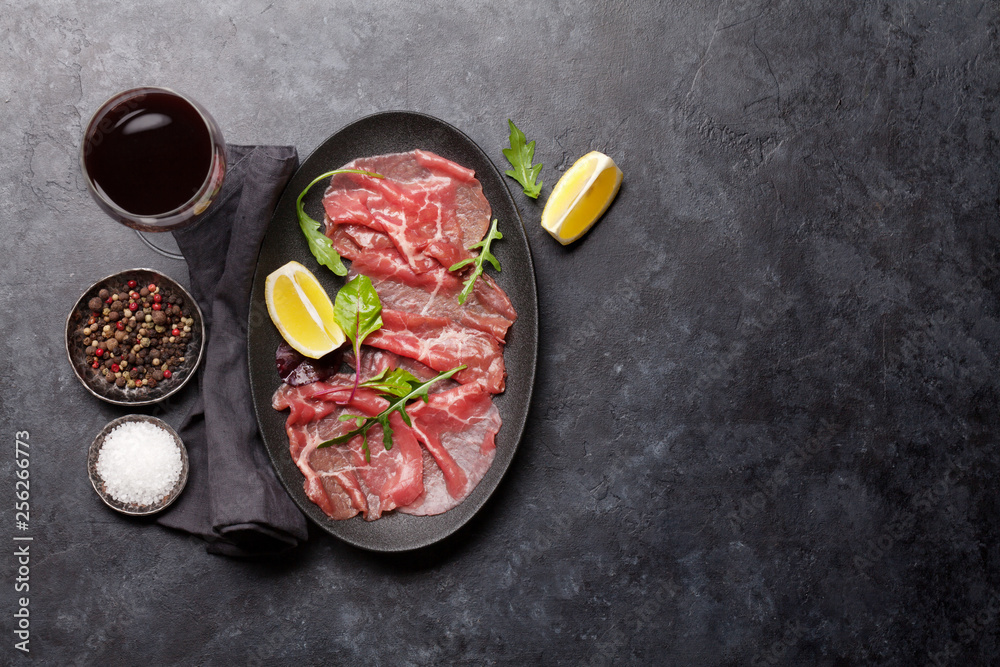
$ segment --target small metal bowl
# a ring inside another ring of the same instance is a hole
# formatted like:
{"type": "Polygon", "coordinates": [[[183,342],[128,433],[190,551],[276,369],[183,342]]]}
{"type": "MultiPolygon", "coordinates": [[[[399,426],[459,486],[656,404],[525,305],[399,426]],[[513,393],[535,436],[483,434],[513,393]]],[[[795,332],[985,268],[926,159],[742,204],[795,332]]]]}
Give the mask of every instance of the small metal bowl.
{"type": "Polygon", "coordinates": [[[85,291],[68,315],[66,325],[66,353],[75,374],[87,390],[96,397],[113,404],[125,406],[136,406],[152,404],[163,400],[179,391],[192,377],[201,361],[205,339],[204,320],[198,304],[184,288],[167,276],[151,269],[137,268],[113,274],[95,283],[85,291]],[[141,285],[155,284],[164,286],[183,298],[189,309],[189,316],[193,318],[192,335],[183,364],[171,369],[173,374],[170,379],[159,382],[156,387],[120,388],[104,379],[86,361],[83,329],[90,314],[87,302],[104,288],[120,289],[130,279],[135,279],[141,285]]]}
{"type": "Polygon", "coordinates": [[[108,423],[96,437],[89,448],[87,466],[92,486],[104,503],[113,509],[124,514],[134,516],[145,516],[161,511],[173,503],[183,490],[187,482],[189,470],[189,461],[186,449],[181,439],[174,429],[160,419],[145,415],[126,415],[108,423]],[[105,490],[105,485],[97,471],[97,465],[99,454],[107,436],[116,426],[128,422],[148,422],[163,429],[171,435],[180,451],[182,463],[180,477],[171,491],[158,502],[151,505],[141,505],[134,503],[123,503],[110,496],[105,490]]]}

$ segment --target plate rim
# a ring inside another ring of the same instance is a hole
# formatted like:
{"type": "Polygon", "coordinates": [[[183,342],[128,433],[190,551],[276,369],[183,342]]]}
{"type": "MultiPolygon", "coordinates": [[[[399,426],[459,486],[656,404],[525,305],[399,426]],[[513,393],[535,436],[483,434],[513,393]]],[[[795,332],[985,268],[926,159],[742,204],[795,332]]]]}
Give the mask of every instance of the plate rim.
{"type": "MultiPolygon", "coordinates": [[[[326,533],[355,547],[374,552],[393,553],[412,551],[430,546],[448,538],[470,522],[492,497],[506,476],[523,438],[531,408],[537,373],[539,346],[539,308],[537,282],[529,238],[520,211],[503,174],[486,152],[467,134],[450,123],[427,113],[407,110],[386,110],[372,113],[355,119],[343,125],[316,146],[301,163],[289,179],[277,201],[261,240],[255,263],[249,299],[254,299],[265,238],[287,196],[296,199],[297,195],[291,188],[309,162],[332,141],[355,126],[394,116],[405,116],[442,126],[459,137],[467,146],[478,152],[491,169],[501,189],[501,195],[506,197],[515,213],[525,251],[524,257],[530,289],[530,304],[533,314],[531,330],[525,332],[531,341],[531,360],[526,385],[523,414],[518,415],[517,433],[512,435],[510,457],[492,489],[481,498],[462,520],[438,533],[403,546],[376,545],[335,532],[334,528],[339,522],[324,515],[325,522],[313,515],[312,508],[319,508],[307,498],[304,502],[297,497],[279,471],[279,461],[265,439],[261,409],[256,399],[253,354],[249,342],[254,316],[254,309],[251,303],[247,334],[248,371],[255,415],[262,440],[276,478],[305,517],[326,533]]],[[[469,501],[468,497],[456,507],[439,515],[427,517],[404,515],[407,522],[446,516],[469,501]]],[[[365,521],[359,515],[345,521],[365,521]]],[[[287,443],[281,451],[287,451],[287,443]]]]}

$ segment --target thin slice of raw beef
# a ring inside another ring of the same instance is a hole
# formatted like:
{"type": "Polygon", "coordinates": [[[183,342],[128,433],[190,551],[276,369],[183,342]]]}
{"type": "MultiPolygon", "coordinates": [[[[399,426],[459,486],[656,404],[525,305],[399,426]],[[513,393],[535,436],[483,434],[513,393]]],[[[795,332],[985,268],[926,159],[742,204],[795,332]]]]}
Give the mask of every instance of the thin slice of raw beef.
{"type": "Polygon", "coordinates": [[[277,410],[289,409],[290,413],[286,421],[286,430],[291,458],[304,476],[304,490],[308,498],[333,519],[348,519],[366,508],[367,504],[353,469],[345,457],[349,453],[347,448],[338,448],[339,459],[335,462],[327,461],[326,468],[317,470],[310,461],[317,445],[343,431],[344,425],[334,420],[325,420],[326,416],[339,408],[335,403],[313,398],[314,394],[330,389],[323,381],[297,387],[282,383],[272,399],[272,406],[277,410]]]}
{"type": "Polygon", "coordinates": [[[480,331],[459,325],[448,319],[390,310],[383,308],[382,313],[383,327],[367,337],[365,343],[374,347],[391,351],[403,356],[415,359],[437,371],[447,371],[464,364],[468,367],[453,376],[455,380],[463,384],[477,383],[490,393],[500,393],[504,390],[505,372],[501,346],[493,336],[480,331]]]}
{"type": "Polygon", "coordinates": [[[416,515],[432,515],[446,511],[462,502],[476,486],[489,468],[495,455],[494,439],[501,425],[499,412],[492,403],[490,395],[477,385],[460,385],[451,389],[431,395],[428,403],[419,403],[408,409],[416,436],[425,447],[424,464],[424,493],[411,504],[400,508],[401,512],[416,515]]]}
{"type": "Polygon", "coordinates": [[[290,409],[286,425],[292,459],[305,477],[304,488],[308,497],[333,519],[349,518],[361,511],[366,520],[375,520],[385,512],[411,503],[423,492],[423,466],[421,450],[412,431],[395,412],[388,420],[393,431],[393,447],[389,451],[384,448],[381,428],[376,425],[367,432],[370,461],[366,461],[362,447],[363,437],[355,436],[347,444],[318,448],[323,441],[342,435],[354,427],[354,421],[340,421],[340,415],[375,416],[388,406],[388,402],[369,390],[360,389],[348,405],[337,404],[350,395],[352,384],[341,377],[334,383],[318,382],[296,388],[282,384],[271,401],[276,410],[290,409]]]}
{"type": "Polygon", "coordinates": [[[484,236],[489,226],[491,209],[473,172],[432,153],[417,151],[357,159],[344,166],[349,169],[360,169],[383,175],[382,179],[356,174],[335,175],[322,200],[327,217],[334,226],[345,224],[364,226],[387,235],[404,260],[415,273],[423,273],[437,266],[446,268],[472,255],[468,248],[484,236]]]}
{"type": "Polygon", "coordinates": [[[516,313],[507,295],[486,275],[481,276],[464,305],[458,303],[458,295],[472,268],[453,273],[447,270],[454,262],[470,256],[467,247],[479,241],[488,229],[490,208],[472,171],[429,152],[416,151],[357,160],[345,166],[376,171],[387,177],[382,179],[352,174],[334,176],[324,198],[326,231],[340,255],[352,261],[352,273],[367,275],[372,279],[385,308],[450,319],[459,324],[490,333],[500,342],[504,341],[507,330],[516,318],[516,313]],[[414,198],[422,198],[434,202],[415,209],[414,198]],[[435,225],[427,222],[428,210],[435,210],[435,225]],[[454,190],[455,198],[441,194],[454,190]],[[436,258],[440,262],[426,262],[428,256],[436,258]]]}
{"type": "Polygon", "coordinates": [[[457,276],[440,267],[422,274],[413,274],[407,265],[395,261],[388,251],[379,254],[369,253],[363,254],[352,262],[349,279],[358,274],[366,275],[371,279],[384,307],[388,309],[450,319],[459,324],[491,334],[500,342],[504,341],[507,330],[517,317],[507,296],[489,276],[483,275],[477,280],[472,292],[462,305],[457,298],[462,289],[464,276],[457,276]]]}

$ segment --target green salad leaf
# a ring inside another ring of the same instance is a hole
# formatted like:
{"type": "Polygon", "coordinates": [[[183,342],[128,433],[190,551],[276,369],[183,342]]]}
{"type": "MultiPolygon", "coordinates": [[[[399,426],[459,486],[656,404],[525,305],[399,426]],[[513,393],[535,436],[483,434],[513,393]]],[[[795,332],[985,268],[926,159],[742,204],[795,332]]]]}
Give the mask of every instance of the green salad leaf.
{"type": "Polygon", "coordinates": [[[481,241],[469,247],[469,250],[482,249],[476,257],[468,258],[456,263],[450,267],[448,271],[455,271],[461,269],[470,264],[475,264],[474,270],[464,283],[463,289],[458,298],[460,304],[464,304],[472,290],[477,279],[483,272],[483,261],[489,261],[496,271],[501,272],[500,263],[490,250],[492,242],[503,238],[497,227],[498,223],[497,219],[493,219],[491,226],[486,235],[481,241]]]}
{"type": "Polygon", "coordinates": [[[377,178],[384,178],[382,175],[357,169],[339,169],[324,173],[316,178],[301,192],[296,201],[296,209],[299,226],[306,238],[310,251],[319,263],[325,266],[339,276],[346,276],[348,271],[344,265],[339,254],[332,246],[331,240],[320,231],[320,223],[305,213],[302,201],[307,192],[317,183],[336,174],[353,173],[366,175],[377,178]]]}
{"type": "Polygon", "coordinates": [[[363,449],[366,461],[370,462],[370,451],[368,447],[367,434],[371,427],[377,424],[381,426],[383,434],[383,445],[386,450],[391,450],[393,443],[393,431],[389,423],[390,414],[398,411],[406,426],[412,426],[411,420],[406,411],[407,403],[415,399],[421,399],[428,403],[428,390],[434,384],[453,375],[466,368],[466,365],[461,365],[448,371],[442,372],[426,382],[421,382],[406,371],[397,370],[386,376],[384,372],[367,382],[376,384],[394,377],[387,385],[394,385],[390,391],[383,392],[376,386],[376,390],[390,398],[390,405],[376,416],[372,417],[345,414],[340,417],[340,421],[355,421],[356,427],[347,433],[320,443],[317,447],[321,448],[344,443],[359,435],[363,436],[363,449]]]}
{"type": "Polygon", "coordinates": [[[360,387],[370,388],[382,394],[402,397],[411,391],[420,381],[408,371],[402,368],[396,368],[390,372],[388,367],[377,375],[361,384],[360,387]]]}
{"type": "Polygon", "coordinates": [[[347,283],[338,291],[334,305],[334,320],[352,342],[356,365],[355,383],[348,401],[352,400],[359,385],[361,356],[360,347],[365,339],[383,326],[381,315],[382,307],[380,299],[369,277],[364,275],[358,275],[347,283]]]}
{"type": "Polygon", "coordinates": [[[532,165],[535,147],[535,141],[526,142],[526,137],[509,118],[508,120],[510,132],[509,140],[510,147],[501,150],[504,155],[513,168],[504,172],[509,176],[515,179],[522,186],[524,194],[529,197],[537,199],[540,193],[543,182],[536,180],[543,166],[542,164],[532,165]]]}

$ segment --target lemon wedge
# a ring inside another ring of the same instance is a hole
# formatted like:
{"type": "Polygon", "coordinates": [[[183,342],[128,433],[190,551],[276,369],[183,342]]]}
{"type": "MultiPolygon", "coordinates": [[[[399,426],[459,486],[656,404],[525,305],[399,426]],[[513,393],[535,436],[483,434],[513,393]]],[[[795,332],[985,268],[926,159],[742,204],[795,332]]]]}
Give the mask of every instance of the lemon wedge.
{"type": "Polygon", "coordinates": [[[623,177],[622,172],[610,157],[598,151],[592,151],[577,160],[560,178],[550,194],[542,213],[541,224],[554,238],[564,245],[576,240],[589,230],[608,208],[619,190],[623,177]]]}
{"type": "Polygon", "coordinates": [[[267,276],[265,283],[265,300],[270,317],[282,336],[290,346],[305,356],[312,358],[319,358],[334,350],[345,342],[345,334],[335,321],[333,303],[317,279],[306,267],[295,261],[290,261],[267,276]]]}

